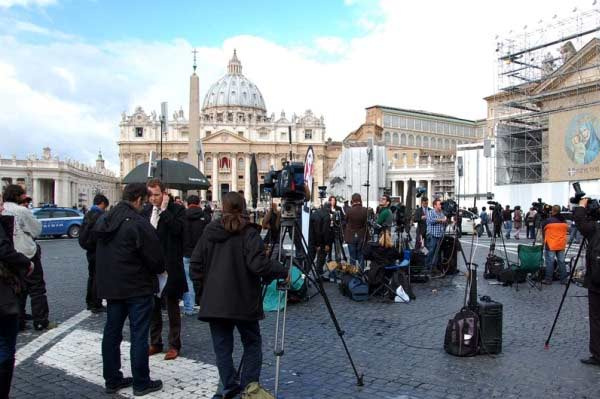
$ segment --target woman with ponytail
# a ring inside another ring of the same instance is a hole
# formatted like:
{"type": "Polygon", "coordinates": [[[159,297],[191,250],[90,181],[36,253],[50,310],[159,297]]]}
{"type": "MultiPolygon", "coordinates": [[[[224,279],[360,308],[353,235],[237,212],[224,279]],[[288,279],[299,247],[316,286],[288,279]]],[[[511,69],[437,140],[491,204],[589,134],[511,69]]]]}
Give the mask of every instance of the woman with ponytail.
{"type": "Polygon", "coordinates": [[[220,379],[223,385],[223,398],[234,397],[250,383],[258,383],[262,364],[262,346],[259,323],[263,316],[261,281],[287,277],[287,271],[278,261],[268,259],[265,255],[264,246],[256,226],[250,223],[245,215],[245,199],[236,192],[229,192],[223,198],[223,215],[221,219],[211,222],[206,228],[191,257],[190,275],[195,287],[203,287],[200,303],[199,319],[209,323],[220,379]],[[238,385],[232,356],[233,348],[233,331],[235,327],[238,331],[244,348],[242,369],[238,385]]]}

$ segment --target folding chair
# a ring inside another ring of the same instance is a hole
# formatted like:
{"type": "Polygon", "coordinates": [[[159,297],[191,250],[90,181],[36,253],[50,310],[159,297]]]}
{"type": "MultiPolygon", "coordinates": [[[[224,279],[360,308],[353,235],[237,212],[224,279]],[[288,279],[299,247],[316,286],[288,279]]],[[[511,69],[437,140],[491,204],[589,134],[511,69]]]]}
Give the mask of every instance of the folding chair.
{"type": "Polygon", "coordinates": [[[518,292],[518,279],[517,274],[524,274],[527,282],[530,287],[536,288],[541,291],[542,286],[541,277],[538,286],[531,276],[536,273],[540,278],[543,268],[543,245],[518,245],[517,249],[519,262],[518,264],[511,266],[515,276],[516,289],[518,292]]]}
{"type": "Polygon", "coordinates": [[[395,291],[392,286],[392,281],[394,273],[402,269],[407,269],[407,281],[410,287],[410,266],[409,262],[405,262],[402,264],[394,264],[388,265],[383,267],[384,271],[383,280],[379,286],[369,295],[372,297],[383,293],[383,297],[388,296],[394,299],[397,295],[395,291]]]}

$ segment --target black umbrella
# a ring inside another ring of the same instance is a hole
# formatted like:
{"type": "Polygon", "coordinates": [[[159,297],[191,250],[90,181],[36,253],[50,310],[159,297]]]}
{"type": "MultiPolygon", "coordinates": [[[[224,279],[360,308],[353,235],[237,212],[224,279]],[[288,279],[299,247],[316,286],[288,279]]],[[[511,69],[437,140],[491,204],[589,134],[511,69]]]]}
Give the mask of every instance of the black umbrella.
{"type": "Polygon", "coordinates": [[[255,208],[257,207],[258,195],[258,171],[255,154],[252,154],[252,157],[250,167],[250,179],[251,193],[252,207],[255,208]]]}
{"type": "MultiPolygon", "coordinates": [[[[209,180],[194,166],[184,162],[169,160],[156,161],[158,163],[151,173],[152,177],[160,177],[163,182],[168,188],[180,190],[184,191],[189,190],[202,190],[210,188],[209,180]]],[[[122,184],[139,183],[146,183],[149,179],[148,166],[148,162],[139,165],[129,172],[122,180],[122,184]]]]}

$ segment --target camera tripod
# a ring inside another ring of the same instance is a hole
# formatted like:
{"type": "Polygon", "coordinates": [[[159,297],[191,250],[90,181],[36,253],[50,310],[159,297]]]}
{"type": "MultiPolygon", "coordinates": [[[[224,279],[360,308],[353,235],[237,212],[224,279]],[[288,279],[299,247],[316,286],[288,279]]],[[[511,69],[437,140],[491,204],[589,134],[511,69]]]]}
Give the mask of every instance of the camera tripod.
{"type": "Polygon", "coordinates": [[[466,265],[470,264],[469,263],[463,250],[458,237],[456,233],[456,225],[451,225],[452,232],[448,233],[447,231],[447,227],[444,228],[444,232],[438,241],[434,251],[433,259],[436,264],[432,265],[432,269],[439,263],[441,267],[440,271],[443,273],[440,277],[446,276],[449,270],[450,262],[454,255],[456,250],[460,253],[466,265]],[[439,258],[443,242],[446,237],[453,237],[453,247],[448,260],[446,263],[446,267],[444,270],[441,258],[439,258]]]}
{"type": "Polygon", "coordinates": [[[566,297],[572,281],[575,270],[581,254],[584,247],[588,245],[587,239],[583,238],[582,242],[579,249],[574,262],[571,262],[568,280],[564,291],[556,314],[550,331],[544,346],[544,347],[548,351],[550,342],[552,336],[556,325],[566,297]]]}
{"type": "MultiPolygon", "coordinates": [[[[303,265],[299,265],[307,279],[312,282],[323,299],[332,322],[341,341],[356,378],[356,383],[359,387],[363,385],[363,375],[359,374],[344,338],[345,332],[341,328],[333,309],[313,260],[308,255],[307,250],[308,246],[297,220],[296,204],[284,203],[282,209],[281,227],[279,241],[279,260],[282,261],[283,257],[283,245],[286,235],[290,237],[292,245],[291,256],[287,257],[288,269],[290,274],[293,259],[301,258],[303,265]],[[300,253],[300,256],[295,256],[296,251],[300,253]]],[[[281,358],[284,354],[286,320],[287,312],[287,300],[290,287],[289,283],[285,282],[281,282],[276,285],[279,292],[278,299],[278,306],[275,335],[274,352],[276,359],[275,382],[275,396],[277,399],[280,373],[281,358]]]]}

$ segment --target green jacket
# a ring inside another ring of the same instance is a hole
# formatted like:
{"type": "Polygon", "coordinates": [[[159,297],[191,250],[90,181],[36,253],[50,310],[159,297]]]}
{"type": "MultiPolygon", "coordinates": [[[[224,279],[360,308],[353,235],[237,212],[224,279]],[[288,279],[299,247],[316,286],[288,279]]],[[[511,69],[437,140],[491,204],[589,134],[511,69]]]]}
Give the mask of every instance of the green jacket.
{"type": "Polygon", "coordinates": [[[381,225],[385,227],[392,227],[393,217],[391,210],[387,207],[382,209],[381,209],[378,215],[376,223],[381,225]]]}

